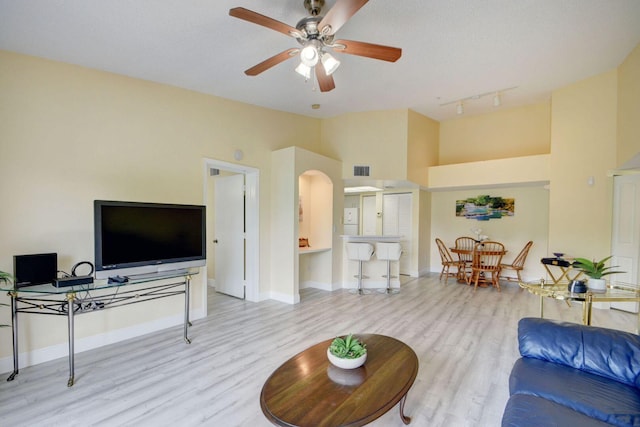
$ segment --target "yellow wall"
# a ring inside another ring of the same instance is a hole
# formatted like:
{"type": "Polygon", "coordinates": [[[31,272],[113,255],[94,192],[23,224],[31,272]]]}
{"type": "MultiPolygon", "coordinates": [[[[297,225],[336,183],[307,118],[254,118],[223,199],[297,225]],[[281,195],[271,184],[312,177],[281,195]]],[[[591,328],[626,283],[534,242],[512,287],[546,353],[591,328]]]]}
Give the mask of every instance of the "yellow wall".
{"type": "Polygon", "coordinates": [[[417,271],[420,276],[430,271],[430,247],[429,243],[432,233],[431,209],[432,203],[432,193],[422,190],[414,194],[414,203],[418,203],[418,214],[414,213],[413,217],[414,223],[417,217],[418,236],[417,249],[415,251],[417,255],[417,271]]]}
{"type": "Polygon", "coordinates": [[[511,262],[529,240],[534,241],[522,274],[525,280],[534,280],[545,276],[544,270],[538,260],[548,254],[547,244],[549,233],[548,225],[549,192],[542,187],[505,187],[503,188],[464,190],[440,192],[432,192],[431,214],[432,218],[431,259],[432,271],[440,271],[441,265],[438,250],[435,243],[435,237],[439,238],[449,247],[454,247],[456,237],[467,236],[473,237],[472,228],[481,228],[483,234],[504,244],[508,252],[504,257],[505,262],[511,262]],[[515,207],[514,216],[486,221],[479,221],[456,216],[455,200],[463,200],[470,197],[476,197],[483,194],[515,199],[515,207]]]}
{"type": "Polygon", "coordinates": [[[423,186],[428,186],[428,168],[438,164],[439,137],[439,122],[417,113],[409,109],[408,114],[408,119],[407,164],[407,175],[406,179],[423,186]]]}
{"type": "Polygon", "coordinates": [[[618,129],[618,143],[617,166],[620,166],[632,158],[640,152],[640,43],[629,55],[618,69],[618,119],[617,123],[618,129]]]}
{"type": "MultiPolygon", "coordinates": [[[[235,163],[232,152],[241,148],[245,153],[244,164],[260,169],[260,285],[263,292],[270,288],[270,194],[271,151],[294,145],[311,149],[319,144],[320,120],[265,109],[172,87],[56,62],[0,51],[0,190],[5,202],[0,210],[0,229],[3,235],[0,250],[0,270],[12,272],[12,255],[57,251],[61,269],[68,271],[75,262],[93,259],[93,199],[104,199],[203,204],[203,157],[235,163]]],[[[105,332],[115,323],[139,323],[180,312],[180,304],[151,304],[141,310],[139,305],[108,311],[101,316],[87,316],[79,327],[78,337],[105,332]]],[[[21,352],[66,341],[64,317],[60,327],[47,328],[48,334],[30,334],[35,315],[21,318],[21,330],[29,336],[21,336],[21,352]]],[[[192,309],[202,309],[202,288],[206,278],[200,275],[192,291],[192,309]]],[[[0,343],[10,343],[10,331],[4,328],[0,330],[0,343]]],[[[0,323],[10,323],[8,310],[1,309],[0,323]]],[[[0,357],[10,355],[10,344],[0,346],[0,357]]]]}
{"type": "Polygon", "coordinates": [[[549,247],[552,252],[562,252],[577,256],[600,259],[610,254],[611,240],[612,179],[607,177],[607,171],[616,167],[617,78],[617,70],[613,70],[555,91],[552,98],[551,166],[550,170],[551,180],[549,218],[549,247]],[[588,185],[589,176],[594,176],[595,186],[588,185]]]}
{"type": "Polygon", "coordinates": [[[485,160],[499,159],[544,154],[548,154],[550,149],[550,106],[548,102],[532,105],[507,109],[502,109],[495,112],[481,115],[457,118],[440,123],[440,135],[439,164],[443,165],[485,160]]]}
{"type": "Polygon", "coordinates": [[[357,113],[350,113],[322,121],[321,140],[321,154],[334,158],[343,160],[343,178],[353,178],[353,165],[371,165],[371,177],[377,179],[405,179],[407,174],[407,120],[408,110],[394,110],[357,113]]]}

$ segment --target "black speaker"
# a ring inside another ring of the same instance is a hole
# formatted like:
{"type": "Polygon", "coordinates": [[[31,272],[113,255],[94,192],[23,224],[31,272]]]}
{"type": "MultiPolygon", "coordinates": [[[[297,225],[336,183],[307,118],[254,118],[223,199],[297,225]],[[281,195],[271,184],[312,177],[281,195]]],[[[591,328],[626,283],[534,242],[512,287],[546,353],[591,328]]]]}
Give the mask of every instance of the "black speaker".
{"type": "Polygon", "coordinates": [[[47,253],[43,254],[14,255],[14,274],[16,287],[21,287],[54,282],[57,276],[57,253],[47,253]]]}

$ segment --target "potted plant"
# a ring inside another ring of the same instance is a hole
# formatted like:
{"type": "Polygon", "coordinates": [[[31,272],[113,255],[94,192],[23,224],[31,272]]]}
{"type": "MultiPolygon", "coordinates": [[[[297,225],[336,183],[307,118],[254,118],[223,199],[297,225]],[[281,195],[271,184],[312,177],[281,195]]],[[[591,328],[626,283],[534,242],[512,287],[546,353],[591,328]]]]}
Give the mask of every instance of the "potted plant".
{"type": "MultiPolygon", "coordinates": [[[[13,277],[11,274],[1,271],[0,272],[0,282],[9,282],[11,281],[13,277]]],[[[4,324],[0,324],[0,327],[8,327],[9,325],[4,324]]],[[[1,306],[8,306],[8,304],[2,303],[0,303],[1,306]]]]}
{"type": "Polygon", "coordinates": [[[366,360],[367,354],[366,345],[358,340],[352,333],[345,337],[336,337],[332,342],[327,350],[327,355],[330,362],[337,367],[344,369],[353,369],[362,366],[366,360]]]}
{"type": "Polygon", "coordinates": [[[599,261],[593,260],[589,260],[585,258],[575,258],[574,267],[578,268],[589,277],[588,284],[589,289],[594,292],[606,292],[606,281],[601,277],[612,274],[624,273],[626,272],[612,270],[619,266],[614,266],[606,267],[605,263],[613,256],[609,256],[599,261]]]}

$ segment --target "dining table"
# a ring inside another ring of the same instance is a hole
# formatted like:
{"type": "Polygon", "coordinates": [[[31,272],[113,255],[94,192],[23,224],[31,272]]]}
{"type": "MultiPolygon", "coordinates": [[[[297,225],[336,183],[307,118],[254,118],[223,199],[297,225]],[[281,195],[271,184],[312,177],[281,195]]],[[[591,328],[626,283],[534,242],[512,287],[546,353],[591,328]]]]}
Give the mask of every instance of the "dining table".
{"type": "MultiPolygon", "coordinates": [[[[474,249],[455,247],[451,247],[450,251],[458,256],[459,261],[461,264],[472,263],[473,261],[474,249]]],[[[468,283],[467,277],[472,273],[465,267],[459,266],[458,270],[458,274],[457,281],[460,283],[468,283]]],[[[481,276],[478,286],[483,287],[487,287],[488,283],[483,274],[481,276]]],[[[476,243],[482,243],[482,241],[477,240],[476,243]]],[[[503,255],[509,251],[505,250],[503,255]]],[[[469,268],[472,266],[469,264],[469,268]]]]}

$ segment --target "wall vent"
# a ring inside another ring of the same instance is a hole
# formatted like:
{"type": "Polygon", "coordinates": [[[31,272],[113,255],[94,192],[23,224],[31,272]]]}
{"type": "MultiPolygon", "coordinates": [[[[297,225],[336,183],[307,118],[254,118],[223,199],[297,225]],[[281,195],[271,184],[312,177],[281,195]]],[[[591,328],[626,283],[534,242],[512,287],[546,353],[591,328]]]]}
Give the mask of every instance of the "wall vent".
{"type": "Polygon", "coordinates": [[[366,177],[370,176],[370,167],[368,166],[354,166],[353,169],[353,176],[366,176],[366,177]]]}

